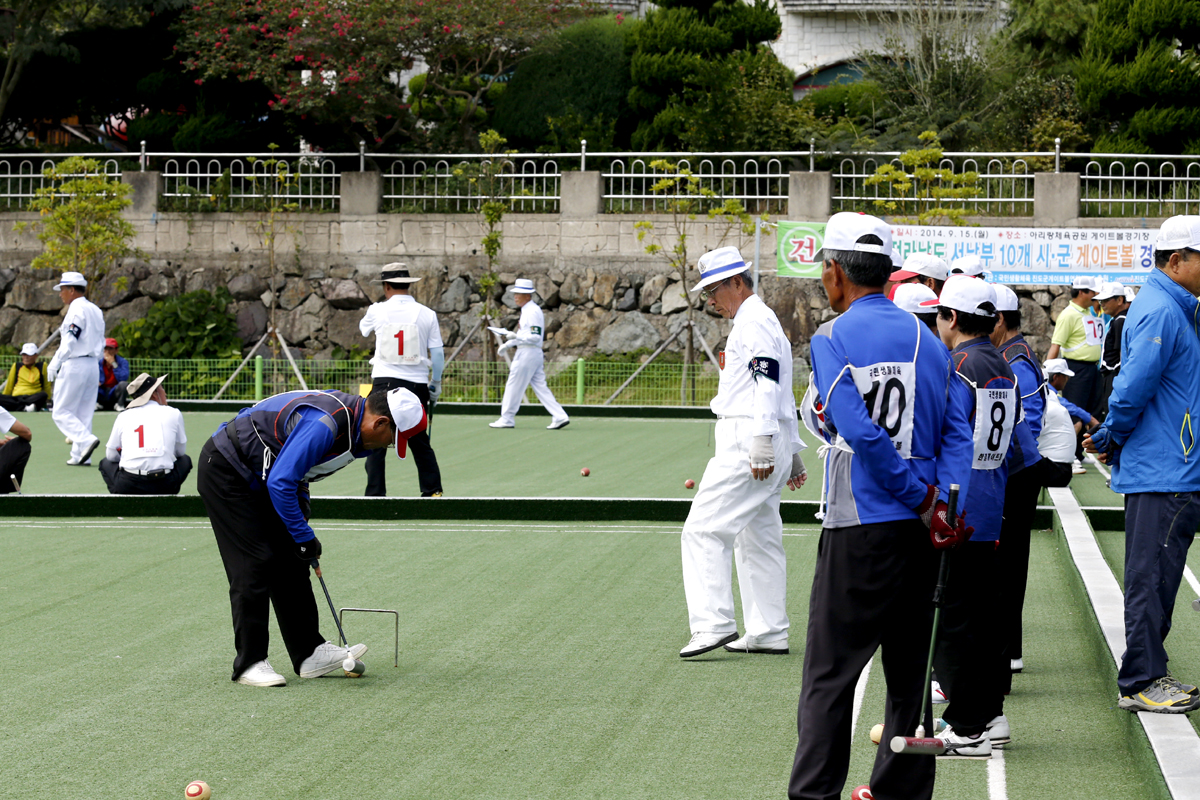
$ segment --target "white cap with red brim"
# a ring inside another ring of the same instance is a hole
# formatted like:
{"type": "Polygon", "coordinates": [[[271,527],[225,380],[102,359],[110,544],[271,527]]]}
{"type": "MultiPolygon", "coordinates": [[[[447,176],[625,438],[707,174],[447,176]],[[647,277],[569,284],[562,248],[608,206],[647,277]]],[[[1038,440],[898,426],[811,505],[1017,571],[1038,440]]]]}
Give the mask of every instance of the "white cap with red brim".
{"type": "Polygon", "coordinates": [[[922,308],[921,303],[930,300],[937,301],[937,296],[933,290],[923,284],[917,283],[910,283],[896,286],[892,299],[899,308],[910,313],[917,314],[932,313],[936,312],[936,308],[922,308]]]}
{"type": "Polygon", "coordinates": [[[904,262],[903,270],[928,277],[943,282],[949,277],[949,267],[945,261],[932,253],[913,253],[904,262]]]}
{"type": "Polygon", "coordinates": [[[926,309],[944,307],[960,312],[989,317],[996,317],[996,296],[991,285],[980,279],[963,274],[951,275],[943,287],[940,297],[933,300],[928,300],[919,304],[926,309]]]}
{"type": "Polygon", "coordinates": [[[1053,358],[1044,362],[1043,366],[1044,370],[1047,375],[1054,374],[1062,374],[1071,377],[1075,374],[1068,366],[1066,359],[1060,358],[1053,358]]]}
{"type": "Polygon", "coordinates": [[[414,393],[404,388],[396,388],[388,392],[388,405],[396,431],[395,438],[395,445],[399,459],[406,459],[408,440],[426,429],[427,417],[423,406],[414,393]]]}

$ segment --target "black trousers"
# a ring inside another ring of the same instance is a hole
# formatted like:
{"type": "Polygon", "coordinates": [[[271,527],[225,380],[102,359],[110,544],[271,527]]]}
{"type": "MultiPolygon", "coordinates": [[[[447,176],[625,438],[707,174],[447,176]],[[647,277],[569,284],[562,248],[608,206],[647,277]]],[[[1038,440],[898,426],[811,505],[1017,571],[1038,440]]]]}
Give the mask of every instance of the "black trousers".
{"type": "MultiPolygon", "coordinates": [[[[1045,459],[1036,464],[1010,476],[1006,485],[1002,527],[998,551],[1000,583],[998,610],[1000,633],[1003,639],[1002,660],[1008,661],[1022,657],[1022,629],[1023,607],[1027,584],[1032,524],[1042,487],[1040,466],[1045,459]]],[[[1005,694],[1011,689],[1012,670],[1005,670],[1002,685],[1005,694]]]]}
{"type": "Polygon", "coordinates": [[[25,469],[31,454],[31,444],[20,436],[9,439],[0,449],[0,494],[7,494],[17,491],[11,476],[15,475],[17,482],[23,483],[25,469]]]}
{"type": "MultiPolygon", "coordinates": [[[[787,795],[794,800],[837,800],[846,782],[851,746],[851,721],[854,689],[861,671],[880,647],[887,688],[885,720],[886,735],[912,734],[922,715],[920,707],[932,621],[932,597],[938,563],[926,528],[914,520],[822,530],[811,594],[802,686],[797,711],[798,743],[787,795]]],[[[927,800],[933,796],[935,759],[894,754],[888,746],[879,746],[869,784],[877,800],[927,800]]]]}
{"type": "Polygon", "coordinates": [[[97,395],[97,401],[103,410],[113,410],[117,404],[125,401],[127,382],[122,380],[114,386],[108,389],[100,388],[97,395]]]}
{"type": "Polygon", "coordinates": [[[177,458],[170,473],[160,476],[145,476],[133,474],[119,469],[119,463],[105,458],[100,461],[98,469],[101,473],[110,494],[141,495],[177,495],[183,483],[191,472],[193,465],[191,457],[185,454],[177,458]]]}
{"type": "Polygon", "coordinates": [[[970,541],[948,552],[949,564],[935,662],[936,673],[950,701],[942,716],[957,732],[969,735],[981,733],[991,719],[1003,713],[1003,702],[1006,677],[1009,667],[1002,654],[1003,646],[999,623],[988,602],[989,592],[996,587],[999,573],[999,558],[996,543],[970,541]]]}
{"type": "Polygon", "coordinates": [[[1104,371],[1099,374],[1100,387],[1099,392],[1098,410],[1094,414],[1099,421],[1103,422],[1107,416],[1108,410],[1109,398],[1111,394],[1115,378],[1119,372],[1104,371]]]}
{"type": "MultiPolygon", "coordinates": [[[[1077,361],[1072,359],[1067,359],[1068,366],[1075,375],[1068,380],[1062,391],[1062,396],[1095,417],[1101,419],[1099,406],[1101,389],[1098,362],[1077,361]]],[[[1084,456],[1081,444],[1077,445],[1076,458],[1082,461],[1084,456]]],[[[1088,424],[1085,420],[1083,428],[1086,432],[1088,424]]]]}
{"type": "MultiPolygon", "coordinates": [[[[428,431],[424,431],[408,440],[408,454],[414,461],[417,469],[421,496],[427,497],[443,492],[440,471],[435,454],[432,448],[428,431]]],[[[365,496],[387,496],[385,467],[388,456],[387,449],[371,450],[365,459],[365,469],[368,478],[365,496]]],[[[429,394],[428,385],[392,378],[374,378],[372,391],[405,388],[413,392],[425,408],[428,419],[432,423],[432,413],[429,407],[429,394]]]]}
{"type": "Polygon", "coordinates": [[[11,412],[22,411],[30,404],[34,405],[39,410],[45,410],[49,398],[46,392],[38,392],[31,395],[0,395],[0,408],[11,412]]]}
{"type": "Polygon", "coordinates": [[[268,657],[269,611],[272,606],[294,669],[298,675],[301,662],[326,640],[319,630],[318,610],[309,575],[309,564],[294,555],[292,538],[276,511],[265,489],[254,492],[209,439],[204,445],[199,458],[197,487],[209,517],[228,579],[236,653],[231,678],[235,679],[250,666],[268,657]]]}

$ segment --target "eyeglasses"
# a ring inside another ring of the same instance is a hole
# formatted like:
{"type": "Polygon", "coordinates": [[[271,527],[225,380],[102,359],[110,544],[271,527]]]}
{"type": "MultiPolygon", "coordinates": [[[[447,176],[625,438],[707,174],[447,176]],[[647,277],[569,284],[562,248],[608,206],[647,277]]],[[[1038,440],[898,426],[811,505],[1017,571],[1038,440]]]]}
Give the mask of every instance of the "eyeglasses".
{"type": "Polygon", "coordinates": [[[718,288],[726,284],[729,279],[726,278],[701,291],[699,295],[701,302],[707,302],[709,298],[715,295],[718,288]]]}

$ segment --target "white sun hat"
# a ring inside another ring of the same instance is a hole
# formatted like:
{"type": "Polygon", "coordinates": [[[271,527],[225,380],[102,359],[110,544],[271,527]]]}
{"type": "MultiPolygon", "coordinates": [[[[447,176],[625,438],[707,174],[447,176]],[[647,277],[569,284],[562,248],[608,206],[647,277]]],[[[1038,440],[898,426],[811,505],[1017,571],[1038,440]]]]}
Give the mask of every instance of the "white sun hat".
{"type": "Polygon", "coordinates": [[[701,256],[697,263],[697,267],[701,278],[691,291],[696,292],[733,275],[742,273],[749,269],[753,262],[746,262],[736,246],[725,246],[708,252],[701,256]]]}

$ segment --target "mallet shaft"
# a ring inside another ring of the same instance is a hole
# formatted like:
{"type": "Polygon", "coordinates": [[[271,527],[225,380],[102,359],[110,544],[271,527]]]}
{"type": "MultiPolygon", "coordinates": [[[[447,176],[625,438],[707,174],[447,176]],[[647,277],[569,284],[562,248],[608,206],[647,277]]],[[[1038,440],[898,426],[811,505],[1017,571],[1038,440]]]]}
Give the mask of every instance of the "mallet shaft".
{"type": "Polygon", "coordinates": [[[891,738],[890,747],[893,752],[899,754],[939,755],[946,751],[945,743],[940,738],[896,737],[891,738]]]}

